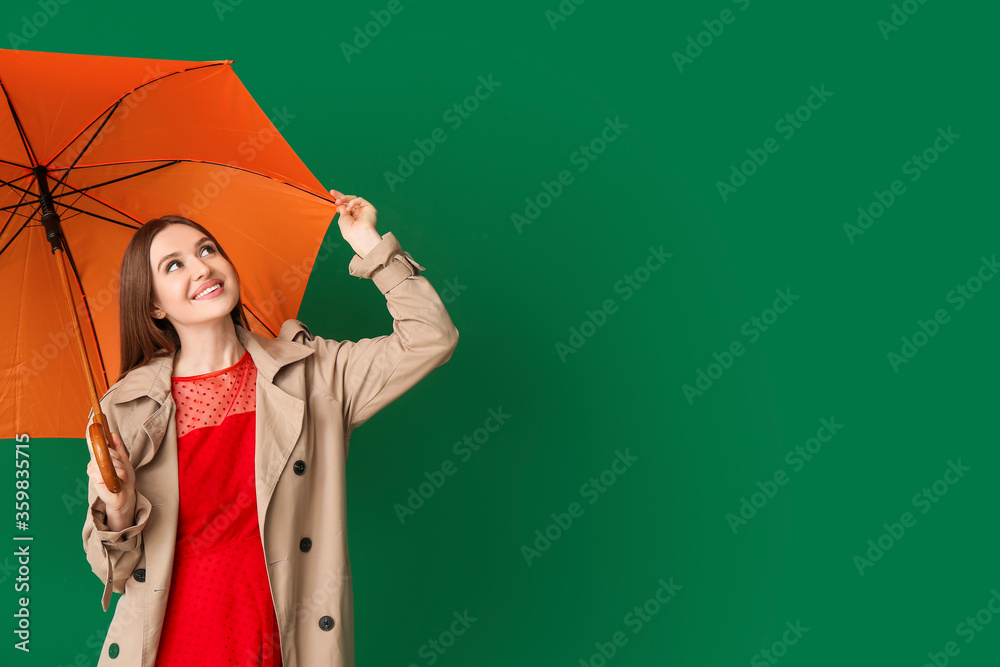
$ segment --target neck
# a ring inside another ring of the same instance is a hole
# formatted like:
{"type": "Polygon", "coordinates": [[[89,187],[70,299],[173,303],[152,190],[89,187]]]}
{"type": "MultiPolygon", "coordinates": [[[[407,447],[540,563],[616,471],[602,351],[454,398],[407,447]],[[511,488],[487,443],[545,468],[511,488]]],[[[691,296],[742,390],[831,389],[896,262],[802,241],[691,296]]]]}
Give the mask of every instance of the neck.
{"type": "Polygon", "coordinates": [[[178,331],[181,341],[181,348],[175,353],[172,376],[177,377],[194,376],[217,371],[233,366],[242,358],[246,351],[236,333],[235,327],[231,319],[227,318],[216,326],[206,326],[195,329],[187,328],[178,331]]]}

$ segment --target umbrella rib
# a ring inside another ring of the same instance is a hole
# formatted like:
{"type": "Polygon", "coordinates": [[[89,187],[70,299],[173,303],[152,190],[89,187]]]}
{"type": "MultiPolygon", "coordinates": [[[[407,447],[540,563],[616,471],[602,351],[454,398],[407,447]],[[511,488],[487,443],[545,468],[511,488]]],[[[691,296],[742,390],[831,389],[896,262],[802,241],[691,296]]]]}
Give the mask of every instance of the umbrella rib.
{"type": "MultiPolygon", "coordinates": [[[[105,182],[92,185],[79,189],[73,189],[57,194],[53,193],[53,201],[63,197],[78,193],[84,193],[88,190],[124,180],[169,166],[176,163],[177,161],[172,162],[155,167],[105,182]]],[[[34,194],[27,190],[14,185],[11,183],[4,183],[14,188],[30,194],[34,194]]],[[[17,208],[18,205],[11,207],[1,207],[0,211],[8,210],[10,208],[17,208]]],[[[37,199],[29,203],[32,204],[39,203],[41,199],[37,199]]],[[[65,176],[58,183],[65,185],[65,176]]]]}
{"type": "MultiPolygon", "coordinates": [[[[81,214],[89,215],[90,213],[82,210],[78,210],[76,214],[63,216],[60,216],[62,222],[64,222],[75,217],[81,214]]],[[[86,196],[86,193],[80,193],[80,196],[75,199],[72,203],[74,205],[86,196]]],[[[72,208],[72,205],[62,203],[61,205],[66,208],[72,208]]],[[[77,210],[75,208],[72,210],[77,210]]]]}
{"type": "MultiPolygon", "coordinates": [[[[0,212],[11,210],[15,210],[21,206],[38,204],[40,201],[39,199],[35,199],[29,202],[11,205],[0,208],[0,212]]],[[[24,191],[25,194],[33,194],[28,191],[24,191]]]]}
{"type": "MultiPolygon", "coordinates": [[[[60,203],[61,207],[102,220],[126,227],[130,229],[136,230],[139,228],[120,221],[115,220],[93,212],[84,210],[68,204],[60,203]]],[[[103,204],[105,202],[98,202],[103,204]]]]}
{"type": "Polygon", "coordinates": [[[7,164],[13,166],[27,169],[28,167],[20,163],[12,162],[8,160],[2,159],[0,159],[0,163],[7,164]]]}
{"type": "MultiPolygon", "coordinates": [[[[93,164],[85,165],[79,169],[108,166],[119,166],[129,164],[139,164],[149,162],[154,162],[167,159],[171,160],[170,164],[161,165],[160,168],[183,162],[214,165],[230,169],[241,171],[262,177],[301,191],[302,192],[332,204],[332,199],[320,195],[302,186],[250,169],[213,161],[181,158],[163,158],[159,160],[138,160],[93,164]]],[[[87,187],[93,188],[112,183],[146,173],[154,169],[150,169],[108,182],[87,187]]],[[[58,171],[66,168],[56,168],[51,171],[58,171]]]]}
{"type": "Polygon", "coordinates": [[[3,92],[18,130],[28,156],[31,161],[32,167],[36,166],[38,162],[28,140],[20,119],[7,92],[6,88],[0,79],[0,88],[3,92]]]}
{"type": "Polygon", "coordinates": [[[90,328],[97,351],[101,375],[104,377],[105,387],[109,387],[110,383],[108,382],[107,373],[101,348],[99,344],[97,344],[98,338],[88,300],[85,293],[80,275],[69,247],[68,239],[63,235],[62,243],[65,255],[70,265],[82,298],[87,315],[87,319],[90,324],[90,328]]]}
{"type": "MultiPolygon", "coordinates": [[[[86,214],[134,229],[138,229],[138,227],[132,227],[124,223],[89,212],[74,207],[61,201],[62,196],[69,196],[76,193],[81,195],[72,203],[76,204],[81,198],[85,197],[133,221],[141,226],[143,223],[139,219],[123,210],[97,197],[84,189],[71,192],[65,192],[54,196],[54,204],[56,199],[60,199],[59,204],[64,207],[86,214]]],[[[65,187],[74,187],[67,184],[65,187]]]]}
{"type": "MultiPolygon", "coordinates": [[[[89,190],[125,180],[171,166],[182,160],[174,160],[172,161],[155,167],[107,181],[88,186],[78,189],[74,189],[61,193],[57,195],[53,194],[53,199],[71,195],[80,192],[85,192],[89,190]]],[[[140,162],[154,162],[152,160],[140,162]]],[[[94,165],[86,165],[85,168],[94,165]]]]}
{"type": "MultiPolygon", "coordinates": [[[[228,60],[210,63],[176,71],[160,76],[140,85],[123,95],[110,106],[102,111],[79,132],[74,136],[49,160],[48,164],[52,163],[90,127],[107,112],[120,104],[127,97],[142,88],[172,76],[207,67],[222,66],[230,63],[233,61],[228,60]]],[[[100,129],[95,135],[100,132],[100,129]]]]}
{"type": "MultiPolygon", "coordinates": [[[[11,222],[16,212],[17,207],[23,205],[25,194],[21,194],[21,200],[18,205],[14,207],[14,208],[9,215],[2,228],[0,228],[0,237],[2,237],[4,233],[7,229],[11,222]]],[[[20,233],[20,230],[17,232],[20,233]]]]}
{"type": "Polygon", "coordinates": [[[39,210],[35,209],[18,231],[14,235],[3,248],[0,248],[0,256],[10,245],[28,225],[32,220],[38,211],[39,210]]]}
{"type": "MultiPolygon", "coordinates": [[[[143,225],[144,223],[134,216],[122,210],[95,196],[88,192],[84,192],[82,195],[108,208],[133,221],[139,225],[143,225]]],[[[134,227],[133,229],[138,229],[138,227],[134,227]]],[[[117,223],[121,225],[125,223],[117,223]]]]}
{"type": "Polygon", "coordinates": [[[271,330],[257,314],[253,312],[251,308],[244,303],[242,307],[251,314],[256,321],[273,336],[277,338],[277,334],[271,330]]]}
{"type": "MultiPolygon", "coordinates": [[[[8,186],[13,189],[18,190],[26,194],[33,194],[29,189],[23,188],[17,185],[15,185],[13,181],[6,181],[0,180],[0,185],[8,186]]],[[[33,174],[29,175],[25,175],[33,178],[33,174]]],[[[18,178],[18,180],[25,177],[23,176],[18,178]]],[[[5,208],[0,210],[6,210],[5,208]]]]}
{"type": "MultiPolygon", "coordinates": [[[[65,182],[69,175],[103,129],[107,123],[114,114],[120,104],[120,100],[112,106],[101,124],[90,138],[87,143],[77,156],[69,167],[65,168],[65,172],[62,177],[52,189],[53,191],[65,182]]],[[[88,128],[93,122],[87,126],[88,128]]]]}
{"type": "MultiPolygon", "coordinates": [[[[25,222],[5,245],[0,250],[0,256],[6,250],[26,227],[27,227],[39,210],[37,208],[32,211],[31,216],[28,216],[25,222]]],[[[29,193],[25,190],[21,197],[21,202],[12,210],[7,222],[4,225],[4,229],[6,229],[14,215],[17,208],[26,204],[23,204],[25,194],[29,193]]],[[[34,179],[33,174],[32,177],[34,179]]]]}

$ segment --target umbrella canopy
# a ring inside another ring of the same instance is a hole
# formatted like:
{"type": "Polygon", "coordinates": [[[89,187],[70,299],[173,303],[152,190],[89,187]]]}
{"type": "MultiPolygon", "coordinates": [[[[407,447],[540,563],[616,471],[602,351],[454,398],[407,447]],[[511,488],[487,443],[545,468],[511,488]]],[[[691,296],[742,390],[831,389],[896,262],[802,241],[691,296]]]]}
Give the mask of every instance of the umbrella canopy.
{"type": "Polygon", "coordinates": [[[91,406],[87,376],[58,262],[63,262],[98,398],[118,379],[119,361],[118,277],[123,253],[132,235],[145,221],[171,213],[192,218],[214,233],[241,274],[241,298],[254,332],[275,336],[282,322],[297,315],[312,265],[337,209],[332,197],[301,161],[235,75],[231,60],[195,62],[48,53],[0,49],[0,312],[4,312],[0,343],[0,434],[81,438],[91,406]]]}

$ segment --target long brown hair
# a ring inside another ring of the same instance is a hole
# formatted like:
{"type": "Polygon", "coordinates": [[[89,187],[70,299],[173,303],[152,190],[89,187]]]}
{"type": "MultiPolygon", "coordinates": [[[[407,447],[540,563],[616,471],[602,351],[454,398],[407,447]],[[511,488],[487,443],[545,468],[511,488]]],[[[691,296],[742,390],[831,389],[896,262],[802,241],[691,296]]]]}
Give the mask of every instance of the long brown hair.
{"type": "MultiPolygon", "coordinates": [[[[140,227],[132,237],[123,257],[120,276],[120,345],[121,355],[119,380],[135,368],[144,365],[157,356],[172,355],[181,348],[181,341],[175,328],[167,318],[155,319],[149,314],[153,307],[153,275],[150,256],[151,245],[157,234],[171,224],[182,224],[191,226],[210,238],[221,255],[233,265],[228,255],[212,234],[200,224],[188,218],[176,215],[166,215],[149,221],[140,227]]],[[[250,329],[241,300],[230,313],[233,323],[250,329]]],[[[239,275],[234,264],[233,269],[239,283],[239,275]]]]}

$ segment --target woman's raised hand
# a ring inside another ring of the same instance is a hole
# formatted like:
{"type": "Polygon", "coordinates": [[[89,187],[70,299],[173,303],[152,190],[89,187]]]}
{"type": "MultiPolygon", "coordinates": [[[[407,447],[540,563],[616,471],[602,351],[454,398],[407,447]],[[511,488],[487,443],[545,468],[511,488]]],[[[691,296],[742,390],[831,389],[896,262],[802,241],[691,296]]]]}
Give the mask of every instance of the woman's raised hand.
{"type": "Polygon", "coordinates": [[[353,195],[346,195],[336,190],[330,190],[337,204],[337,210],[340,215],[339,222],[342,233],[346,237],[348,232],[356,233],[365,228],[376,229],[377,211],[366,199],[353,195]]]}
{"type": "Polygon", "coordinates": [[[352,195],[346,195],[336,190],[329,190],[335,199],[339,216],[338,222],[342,236],[355,250],[362,257],[383,238],[376,230],[377,210],[366,200],[360,197],[352,195]]]}

